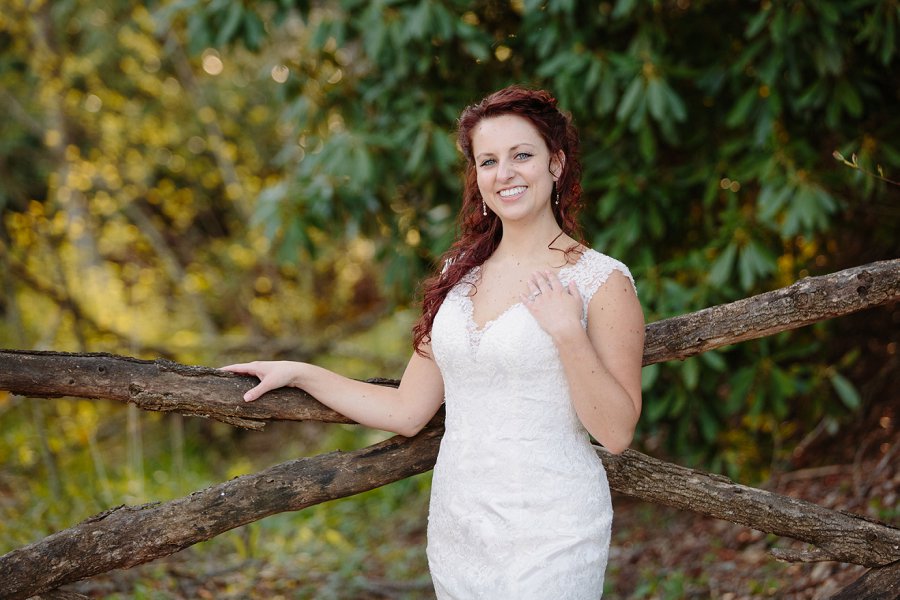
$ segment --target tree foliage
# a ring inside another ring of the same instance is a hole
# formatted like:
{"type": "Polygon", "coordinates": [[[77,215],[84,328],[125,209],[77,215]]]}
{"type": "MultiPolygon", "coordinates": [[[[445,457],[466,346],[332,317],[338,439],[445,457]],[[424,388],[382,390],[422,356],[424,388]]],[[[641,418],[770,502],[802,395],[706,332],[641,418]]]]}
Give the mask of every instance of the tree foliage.
{"type": "MultiPolygon", "coordinates": [[[[254,217],[285,256],[317,252],[316,234],[337,238],[360,236],[376,241],[388,285],[398,299],[406,298],[450,238],[459,196],[459,159],[453,148],[452,132],[459,109],[500,86],[515,82],[549,87],[573,114],[583,136],[584,185],[590,204],[584,222],[590,244],[627,262],[637,275],[642,302],[651,320],[737,298],[860,259],[888,257],[894,250],[897,192],[880,180],[843,169],[831,156],[837,150],[895,173],[900,167],[896,88],[898,6],[895,2],[872,0],[849,2],[554,2],[348,1],[317,5],[284,2],[243,8],[243,22],[266,18],[273,40],[295,51],[283,63],[289,74],[284,86],[282,177],[261,192],[254,217]]],[[[721,466],[769,460],[770,450],[750,457],[746,451],[764,440],[777,445],[825,419],[860,408],[860,394],[843,373],[857,363],[859,352],[834,343],[832,327],[819,328],[647,370],[645,431],[663,431],[669,447],[686,456],[713,452],[721,466]]],[[[224,13],[189,1],[183,7],[196,27],[219,32],[216,43],[256,48],[257,39],[238,26],[228,35],[211,25],[224,13]]]]}
{"type": "MultiPolygon", "coordinates": [[[[724,2],[694,0],[538,1],[362,0],[244,2],[185,0],[152,3],[14,0],[0,19],[0,103],[12,117],[0,123],[0,207],[2,214],[3,339],[10,345],[168,354],[185,361],[210,362],[220,354],[311,356],[392,308],[412,305],[417,284],[452,238],[460,193],[460,161],[452,137],[459,110],[491,90],[515,82],[550,88],[582,132],[587,242],[633,268],[648,321],[675,315],[790,283],[800,277],[889,256],[896,251],[897,189],[833,159],[834,151],[889,174],[900,171],[896,33],[900,10],[893,0],[724,2]]],[[[712,458],[716,469],[768,464],[774,448],[858,408],[863,400],[850,372],[860,364],[860,353],[837,340],[834,326],[820,327],[644,370],[646,400],[641,437],[690,459],[712,458]]]]}

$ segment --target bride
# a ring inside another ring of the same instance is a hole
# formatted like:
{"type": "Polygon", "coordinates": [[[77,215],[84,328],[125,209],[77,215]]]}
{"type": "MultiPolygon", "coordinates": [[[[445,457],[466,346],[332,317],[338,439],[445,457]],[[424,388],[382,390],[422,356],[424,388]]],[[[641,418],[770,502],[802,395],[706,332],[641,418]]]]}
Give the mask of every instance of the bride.
{"type": "Polygon", "coordinates": [[[423,313],[413,329],[414,350],[397,389],[366,384],[307,363],[262,361],[226,366],[223,370],[258,377],[260,383],[244,395],[251,402],[272,389],[290,385],[303,389],[329,407],[366,426],[413,437],[445,403],[446,427],[434,472],[428,522],[427,558],[438,598],[595,599],[601,597],[609,547],[612,510],[604,467],[590,445],[590,435],[614,454],[629,447],[641,409],[640,374],[644,334],[643,316],[630,272],[621,262],[586,247],[580,238],[576,217],[582,205],[577,131],[548,92],[512,86],[496,92],[462,111],[457,139],[467,162],[458,238],[443,258],[441,272],[424,283],[423,313]]]}

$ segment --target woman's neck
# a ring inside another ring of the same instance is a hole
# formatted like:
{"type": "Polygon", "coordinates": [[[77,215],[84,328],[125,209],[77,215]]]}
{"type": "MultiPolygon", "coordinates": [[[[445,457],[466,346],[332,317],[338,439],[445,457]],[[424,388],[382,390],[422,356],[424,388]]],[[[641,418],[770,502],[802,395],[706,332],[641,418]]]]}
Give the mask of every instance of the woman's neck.
{"type": "Polygon", "coordinates": [[[545,220],[539,224],[532,224],[527,227],[504,226],[502,237],[492,256],[500,262],[511,260],[519,262],[542,262],[546,259],[550,247],[564,249],[569,245],[570,239],[554,220],[549,221],[545,220]]]}

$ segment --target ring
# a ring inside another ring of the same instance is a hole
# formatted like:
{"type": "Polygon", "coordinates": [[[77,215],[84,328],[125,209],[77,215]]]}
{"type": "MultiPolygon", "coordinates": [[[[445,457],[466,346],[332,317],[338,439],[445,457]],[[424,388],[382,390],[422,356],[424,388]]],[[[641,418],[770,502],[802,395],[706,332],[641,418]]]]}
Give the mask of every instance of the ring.
{"type": "Polygon", "coordinates": [[[533,301],[537,296],[541,295],[542,292],[539,290],[533,293],[532,293],[529,299],[533,301]]]}

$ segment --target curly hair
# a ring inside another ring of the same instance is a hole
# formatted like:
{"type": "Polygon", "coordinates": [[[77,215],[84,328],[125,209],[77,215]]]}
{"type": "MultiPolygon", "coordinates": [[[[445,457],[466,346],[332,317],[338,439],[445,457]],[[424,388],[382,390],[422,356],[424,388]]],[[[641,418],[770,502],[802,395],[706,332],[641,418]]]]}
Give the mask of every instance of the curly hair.
{"type": "Polygon", "coordinates": [[[555,184],[559,194],[559,204],[551,204],[556,220],[563,232],[580,242],[582,237],[577,218],[582,207],[581,166],[579,159],[579,137],[570,114],[559,110],[555,98],[546,91],[529,89],[516,84],[492,93],[476,104],[469,106],[461,113],[457,135],[457,144],[466,159],[462,205],[457,219],[458,237],[438,263],[443,266],[441,272],[425,280],[422,285],[422,313],[413,328],[413,346],[416,351],[424,355],[423,345],[430,343],[434,318],[449,291],[473,268],[481,264],[491,256],[498,246],[502,236],[502,223],[495,213],[482,214],[482,197],[477,184],[477,177],[472,145],[473,131],[483,119],[505,115],[514,115],[527,119],[536,129],[552,155],[562,152],[565,157],[563,170],[555,184]]]}

